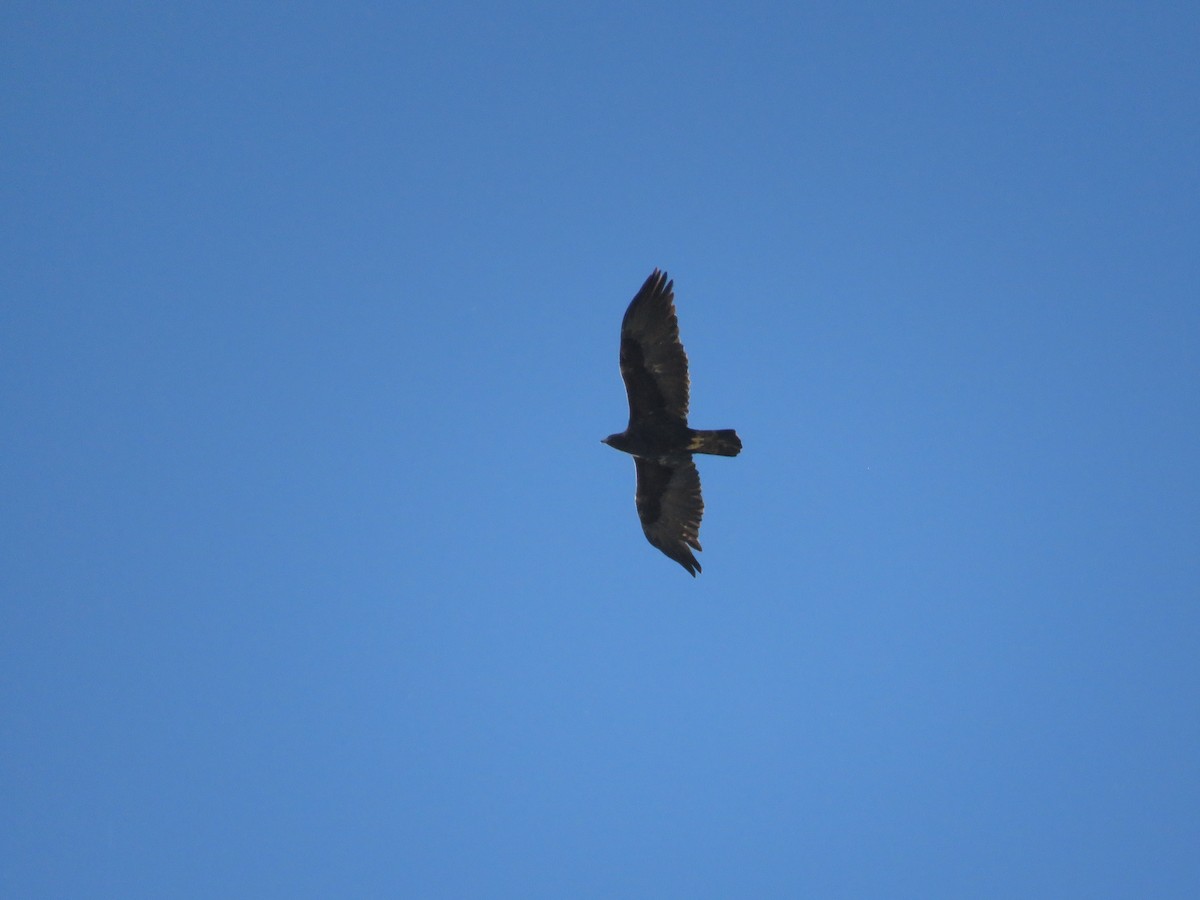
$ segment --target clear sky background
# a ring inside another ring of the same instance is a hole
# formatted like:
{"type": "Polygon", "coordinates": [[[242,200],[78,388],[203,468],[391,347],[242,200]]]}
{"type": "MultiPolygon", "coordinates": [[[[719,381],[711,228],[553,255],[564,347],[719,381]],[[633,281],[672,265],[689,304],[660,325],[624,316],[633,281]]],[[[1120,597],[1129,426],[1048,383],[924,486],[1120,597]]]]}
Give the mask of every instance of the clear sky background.
{"type": "Polygon", "coordinates": [[[1200,8],[1195,3],[605,3],[5,3],[0,13],[3,232],[0,244],[0,737],[0,893],[9,897],[1198,897],[1200,887],[1200,8]],[[626,423],[616,344],[624,306],[655,266],[674,277],[683,339],[691,360],[693,425],[739,429],[741,458],[702,458],[704,572],[696,580],[645,543],[633,506],[633,462],[598,442],[626,423]]]}

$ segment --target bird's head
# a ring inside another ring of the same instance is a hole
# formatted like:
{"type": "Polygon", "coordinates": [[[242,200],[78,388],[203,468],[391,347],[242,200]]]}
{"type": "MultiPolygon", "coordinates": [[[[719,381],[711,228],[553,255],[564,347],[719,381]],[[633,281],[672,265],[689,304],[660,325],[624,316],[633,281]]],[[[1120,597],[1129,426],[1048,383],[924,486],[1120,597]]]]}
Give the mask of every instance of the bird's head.
{"type": "Polygon", "coordinates": [[[614,433],[602,439],[602,443],[619,450],[626,450],[626,435],[623,433],[614,433]]]}

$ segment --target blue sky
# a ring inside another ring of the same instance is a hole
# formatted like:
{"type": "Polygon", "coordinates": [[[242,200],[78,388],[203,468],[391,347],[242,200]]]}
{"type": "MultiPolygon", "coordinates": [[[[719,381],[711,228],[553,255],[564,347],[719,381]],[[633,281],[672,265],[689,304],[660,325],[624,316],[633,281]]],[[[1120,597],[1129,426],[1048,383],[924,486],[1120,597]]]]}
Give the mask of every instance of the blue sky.
{"type": "Polygon", "coordinates": [[[3,239],[0,243],[0,595],[0,893],[15,897],[1197,897],[1200,880],[1200,14],[1195,4],[63,4],[8,2],[0,13],[3,239]],[[739,459],[702,459],[704,572],[696,580],[645,543],[634,512],[632,461],[598,442],[626,420],[616,344],[622,310],[654,266],[674,277],[697,427],[737,427],[746,445],[739,459]]]}

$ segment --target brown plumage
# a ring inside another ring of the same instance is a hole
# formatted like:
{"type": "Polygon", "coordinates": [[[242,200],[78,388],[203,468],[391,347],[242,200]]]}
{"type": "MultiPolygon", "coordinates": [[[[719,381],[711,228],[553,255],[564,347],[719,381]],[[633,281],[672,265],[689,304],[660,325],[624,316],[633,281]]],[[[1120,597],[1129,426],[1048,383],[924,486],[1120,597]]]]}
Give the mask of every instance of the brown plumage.
{"type": "Polygon", "coordinates": [[[644,532],[650,543],[693,575],[702,570],[692,551],[701,551],[698,536],[703,509],[699,476],[692,458],[694,452],[736,457],[743,445],[734,430],[701,431],[688,428],[689,384],[687,357],[679,337],[672,282],[656,268],[632,300],[621,324],[620,366],[631,412],[626,430],[603,439],[603,443],[634,456],[637,476],[636,505],[644,532]]]}

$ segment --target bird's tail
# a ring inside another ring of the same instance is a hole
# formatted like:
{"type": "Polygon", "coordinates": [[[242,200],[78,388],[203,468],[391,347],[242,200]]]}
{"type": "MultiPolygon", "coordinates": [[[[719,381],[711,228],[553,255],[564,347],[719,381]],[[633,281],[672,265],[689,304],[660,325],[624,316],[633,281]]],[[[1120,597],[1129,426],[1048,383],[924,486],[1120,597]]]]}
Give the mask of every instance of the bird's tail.
{"type": "Polygon", "coordinates": [[[721,430],[692,430],[688,449],[692,452],[733,457],[738,455],[742,448],[741,440],[733,429],[721,430]]]}

